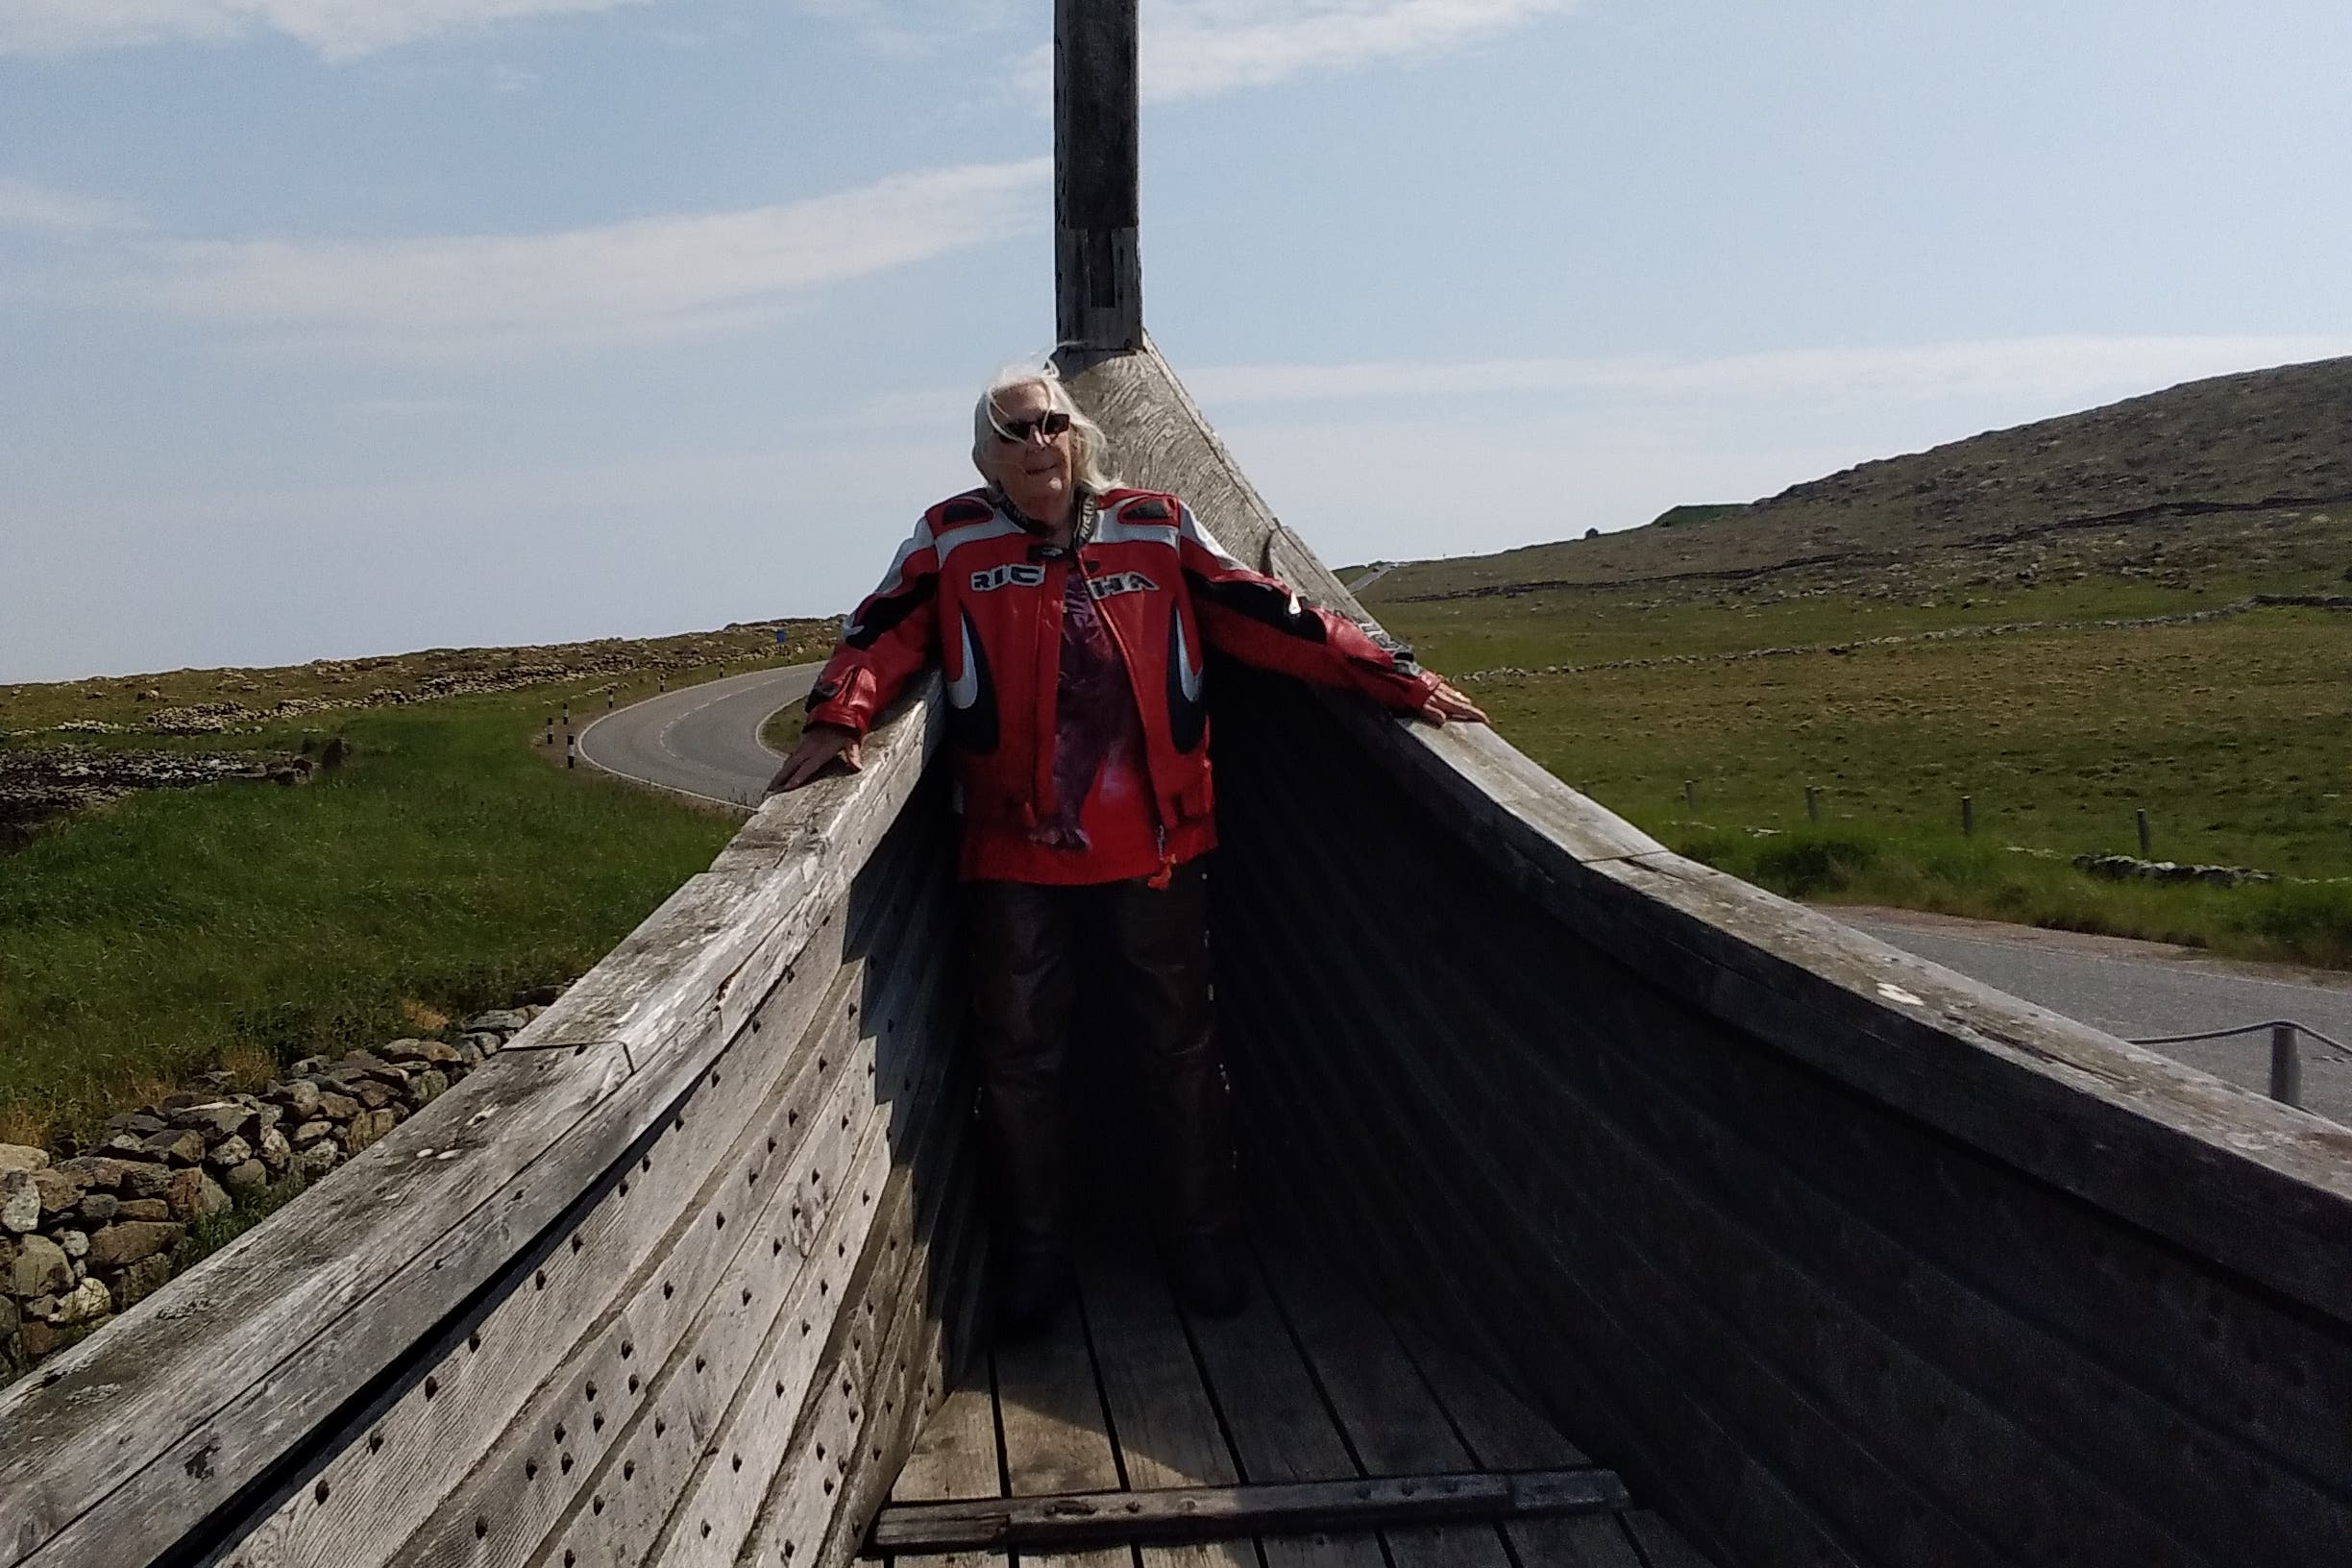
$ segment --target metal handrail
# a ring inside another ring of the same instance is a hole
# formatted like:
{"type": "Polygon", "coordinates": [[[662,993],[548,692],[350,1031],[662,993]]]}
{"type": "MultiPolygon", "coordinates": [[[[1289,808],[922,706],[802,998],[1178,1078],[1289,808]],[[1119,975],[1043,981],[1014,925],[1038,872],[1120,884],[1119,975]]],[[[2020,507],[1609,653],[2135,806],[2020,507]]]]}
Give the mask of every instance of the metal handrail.
{"type": "Polygon", "coordinates": [[[2345,1056],[2352,1057],[2352,1047],[2294,1020],[2277,1019],[2227,1029],[2176,1036],[2132,1040],[2130,1043],[2156,1046],[2210,1041],[2266,1031],[2272,1036],[2268,1096],[2289,1106],[2301,1107],[2301,1059],[2298,1037],[2305,1035],[2345,1056]]]}

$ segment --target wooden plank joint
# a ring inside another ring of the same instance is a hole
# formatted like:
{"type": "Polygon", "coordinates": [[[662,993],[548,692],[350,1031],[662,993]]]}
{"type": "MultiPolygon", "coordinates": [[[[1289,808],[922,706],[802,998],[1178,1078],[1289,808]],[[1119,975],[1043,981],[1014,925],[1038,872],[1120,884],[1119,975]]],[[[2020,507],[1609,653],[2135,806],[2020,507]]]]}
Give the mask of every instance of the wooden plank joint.
{"type": "Polygon", "coordinates": [[[917,1555],[982,1551],[1060,1552],[1101,1546],[1213,1542],[1273,1534],[1362,1531],[1387,1527],[1620,1511],[1629,1506],[1625,1486],[1613,1471],[1596,1466],[1554,1470],[1460,1473],[1303,1482],[1082,1492],[888,1505],[879,1512],[868,1547],[870,1554],[917,1555]]]}

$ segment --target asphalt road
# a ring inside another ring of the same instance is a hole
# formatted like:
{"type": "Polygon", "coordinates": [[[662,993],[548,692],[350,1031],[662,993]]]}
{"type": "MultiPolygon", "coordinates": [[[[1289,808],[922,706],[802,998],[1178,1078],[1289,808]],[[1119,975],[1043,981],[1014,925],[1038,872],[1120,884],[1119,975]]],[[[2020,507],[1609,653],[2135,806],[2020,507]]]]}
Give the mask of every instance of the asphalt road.
{"type": "MultiPolygon", "coordinates": [[[[2187,948],[1886,910],[1829,909],[1825,911],[1893,945],[2127,1040],[2191,1034],[2279,1019],[2292,1020],[2352,1045],[2352,977],[2212,959],[2187,948]]],[[[2169,1056],[2261,1093],[2267,1089],[2269,1036],[2264,1032],[2224,1041],[2160,1047],[2169,1056]]],[[[2305,1108],[2352,1126],[2352,1059],[2307,1041],[2302,1045],[2305,1108]]]]}
{"type": "MultiPolygon", "coordinates": [[[[2217,961],[2186,949],[1888,910],[1828,912],[1882,941],[2054,1011],[2127,1039],[2187,1034],[2285,1018],[2352,1044],[2352,978],[2217,961]]],[[[580,734],[581,757],[600,769],[704,799],[753,807],[782,759],[758,742],[758,731],[771,715],[805,695],[820,667],[802,665],[752,672],[649,698],[602,716],[580,734]]],[[[2226,1041],[2163,1047],[2176,1059],[2260,1092],[2266,1088],[2269,1041],[2265,1033],[2226,1041]]],[[[2304,1097],[2307,1108],[2352,1126],[2352,1060],[2308,1042],[2304,1048],[2304,1097]]]]}
{"type": "Polygon", "coordinates": [[[754,807],[783,758],[760,743],[759,731],[769,717],[805,696],[821,667],[807,664],[754,671],[648,698],[600,717],[579,734],[579,756],[593,767],[693,796],[728,805],[754,807]]]}

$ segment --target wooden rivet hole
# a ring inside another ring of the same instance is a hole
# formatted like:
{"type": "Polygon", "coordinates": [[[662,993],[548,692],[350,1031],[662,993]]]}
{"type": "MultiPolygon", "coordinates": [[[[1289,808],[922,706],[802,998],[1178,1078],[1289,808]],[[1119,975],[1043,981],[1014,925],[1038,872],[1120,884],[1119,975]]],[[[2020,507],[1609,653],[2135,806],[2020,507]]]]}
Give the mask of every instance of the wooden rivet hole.
{"type": "Polygon", "coordinates": [[[743,1462],[740,1453],[731,1455],[731,1471],[740,1472],[743,1462]]]}
{"type": "Polygon", "coordinates": [[[322,1505],[328,1500],[331,1488],[328,1482],[323,1478],[315,1485],[313,1493],[315,1503],[322,1505]]]}
{"type": "Polygon", "coordinates": [[[380,1451],[384,1441],[382,1433],[379,1431],[370,1433],[368,1439],[368,1447],[371,1454],[380,1451]]]}
{"type": "Polygon", "coordinates": [[[489,1523],[486,1516],[478,1516],[475,1526],[475,1531],[478,1541],[486,1538],[489,1531],[489,1523]]]}
{"type": "Polygon", "coordinates": [[[630,1374],[627,1379],[627,1389],[633,1395],[639,1388],[639,1378],[634,1374],[630,1374]]]}
{"type": "Polygon", "coordinates": [[[560,1457],[559,1463],[559,1469],[560,1473],[568,1475],[574,1464],[573,1458],[569,1454],[565,1454],[560,1457]]]}
{"type": "Polygon", "coordinates": [[[437,1395],[438,1389],[437,1378],[428,1377],[424,1384],[424,1394],[426,1399],[429,1401],[437,1395]]]}

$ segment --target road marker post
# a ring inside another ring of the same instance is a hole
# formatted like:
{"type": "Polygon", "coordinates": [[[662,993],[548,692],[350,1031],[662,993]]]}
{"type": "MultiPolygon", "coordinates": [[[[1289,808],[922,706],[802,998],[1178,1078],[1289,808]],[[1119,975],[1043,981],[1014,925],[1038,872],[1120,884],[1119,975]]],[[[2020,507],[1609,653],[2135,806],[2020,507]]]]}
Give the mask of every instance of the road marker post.
{"type": "Polygon", "coordinates": [[[1686,779],[1683,784],[1683,793],[1686,808],[1696,812],[1695,781],[1686,779]]]}
{"type": "Polygon", "coordinates": [[[1809,821],[1816,823],[1820,822],[1819,792],[1816,786],[1807,785],[1804,790],[1806,814],[1809,821]]]}
{"type": "Polygon", "coordinates": [[[2301,1108],[2301,1066],[2296,1025],[2285,1020],[2272,1023],[2269,1078],[2269,1096],[2274,1100],[2292,1107],[2301,1108]]]}
{"type": "Polygon", "coordinates": [[[566,765],[568,770],[576,768],[576,738],[567,730],[565,738],[566,749],[566,765]]]}
{"type": "Polygon", "coordinates": [[[1964,836],[1972,836],[1974,823],[1973,815],[1972,796],[1964,794],[1961,798],[1961,823],[1964,836]]]}
{"type": "Polygon", "coordinates": [[[2151,857],[2151,832],[2148,815],[2144,808],[2137,808],[2135,814],[2139,847],[2141,858],[2145,859],[2151,857]]]}

